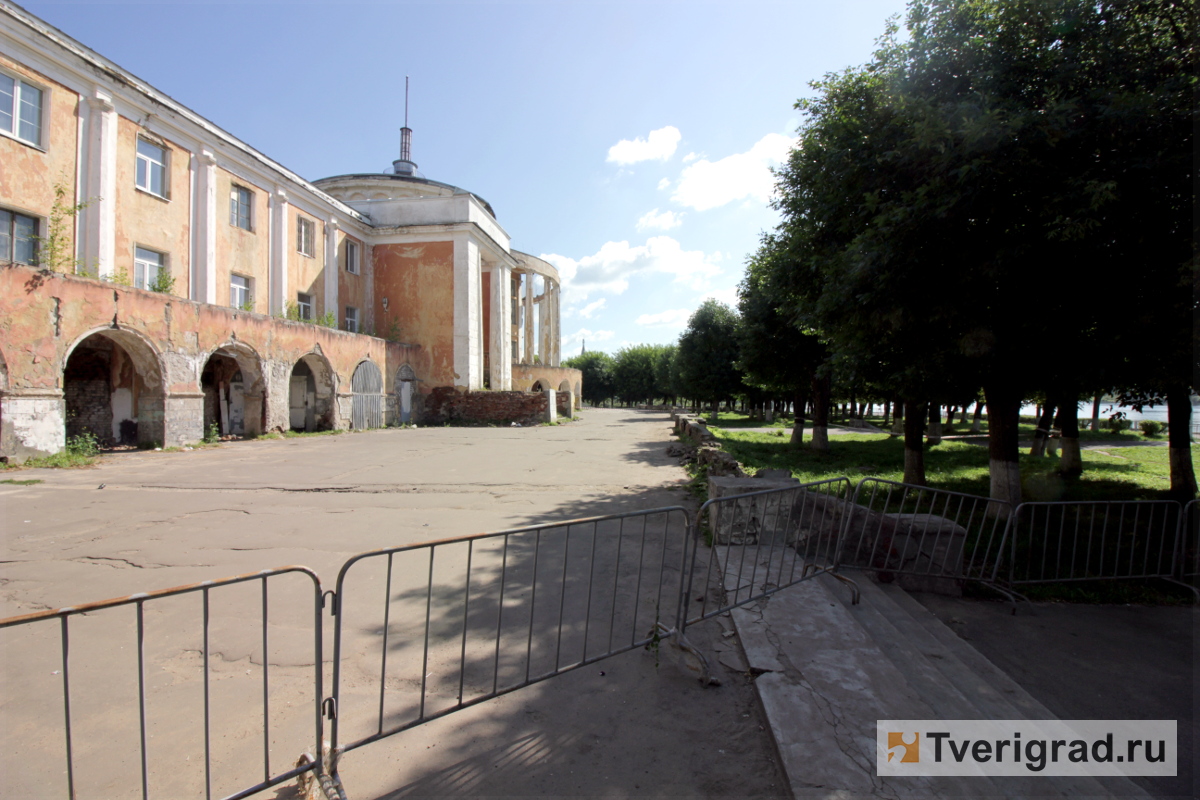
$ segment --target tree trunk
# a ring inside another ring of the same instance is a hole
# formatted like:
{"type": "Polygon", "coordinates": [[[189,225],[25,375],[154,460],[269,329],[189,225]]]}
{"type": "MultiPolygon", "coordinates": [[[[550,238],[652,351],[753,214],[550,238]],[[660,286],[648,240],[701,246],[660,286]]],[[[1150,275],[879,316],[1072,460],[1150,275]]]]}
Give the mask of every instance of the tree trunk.
{"type": "Polygon", "coordinates": [[[1091,431],[1099,431],[1100,427],[1100,411],[1102,399],[1102,394],[1098,393],[1093,396],[1093,402],[1091,420],[1091,431]]]}
{"type": "Polygon", "coordinates": [[[894,406],[894,414],[892,431],[893,435],[902,435],[904,432],[905,408],[902,399],[896,399],[894,406]]]}
{"type": "Polygon", "coordinates": [[[1059,472],[1065,477],[1075,478],[1080,476],[1083,470],[1079,437],[1078,414],[1078,396],[1074,394],[1065,394],[1060,398],[1061,406],[1058,414],[1059,428],[1061,432],[1061,454],[1059,472]]]}
{"type": "Polygon", "coordinates": [[[1171,488],[1171,494],[1181,502],[1187,502],[1195,498],[1197,491],[1197,481],[1191,454],[1192,444],[1191,426],[1192,408],[1188,388],[1185,384],[1167,388],[1169,457],[1171,488]]]}
{"type": "Polygon", "coordinates": [[[936,402],[928,403],[928,416],[929,422],[927,439],[930,445],[935,445],[940,443],[942,434],[941,409],[940,404],[936,402]]]}
{"type": "MultiPolygon", "coordinates": [[[[1004,386],[985,386],[988,419],[990,494],[991,499],[1006,502],[1014,508],[1021,502],[1021,487],[1019,463],[1019,416],[1021,404],[1021,395],[1004,386]]],[[[1007,516],[1008,509],[1001,511],[989,506],[989,515],[1007,516]]]]}
{"type": "Polygon", "coordinates": [[[983,400],[976,400],[975,409],[973,417],[971,432],[976,434],[981,432],[982,428],[981,424],[982,420],[983,400]]]}
{"type": "Polygon", "coordinates": [[[820,453],[828,453],[829,449],[828,430],[830,401],[831,380],[827,378],[813,378],[813,429],[810,447],[814,451],[820,453]]]}
{"type": "Polygon", "coordinates": [[[791,435],[790,444],[794,446],[798,446],[802,444],[805,423],[804,408],[806,400],[802,391],[797,390],[795,394],[794,406],[796,410],[794,418],[794,423],[791,435]]]}
{"type": "Polygon", "coordinates": [[[888,425],[891,412],[891,400],[885,400],[883,404],[882,427],[886,428],[888,425]]]}
{"type": "Polygon", "coordinates": [[[924,460],[923,436],[927,411],[925,403],[906,402],[904,413],[904,470],[903,483],[922,486],[926,484],[924,460]]]}
{"type": "Polygon", "coordinates": [[[1037,456],[1044,456],[1049,433],[1053,425],[1055,404],[1049,397],[1046,403],[1042,406],[1034,435],[1034,439],[1030,451],[1030,455],[1037,456]]]}

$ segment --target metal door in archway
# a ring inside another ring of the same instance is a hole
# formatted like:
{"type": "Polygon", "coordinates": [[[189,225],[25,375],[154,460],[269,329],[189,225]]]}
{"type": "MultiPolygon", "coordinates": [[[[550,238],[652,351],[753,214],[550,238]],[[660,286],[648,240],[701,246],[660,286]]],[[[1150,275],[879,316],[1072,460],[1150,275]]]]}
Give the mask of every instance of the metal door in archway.
{"type": "Polygon", "coordinates": [[[383,427],[382,392],[382,376],[378,368],[371,361],[362,361],[353,374],[351,383],[352,395],[351,424],[354,430],[383,427]]]}

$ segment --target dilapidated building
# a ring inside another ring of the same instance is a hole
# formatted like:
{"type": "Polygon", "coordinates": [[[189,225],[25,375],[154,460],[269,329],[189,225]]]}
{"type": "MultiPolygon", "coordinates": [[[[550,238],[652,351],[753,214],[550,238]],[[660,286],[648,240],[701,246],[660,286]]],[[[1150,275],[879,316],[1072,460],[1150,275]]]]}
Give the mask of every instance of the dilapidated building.
{"type": "Polygon", "coordinates": [[[411,159],[411,130],[403,128],[400,157],[389,172],[306,180],[20,7],[0,2],[0,456],[15,459],[62,450],[68,436],[90,432],[102,441],[173,445],[199,440],[209,432],[248,435],[283,429],[368,428],[420,417],[423,397],[437,387],[525,391],[551,389],[579,398],[581,375],[560,366],[559,275],[550,263],[514,250],[488,202],[470,192],[423,177],[411,159]]]}

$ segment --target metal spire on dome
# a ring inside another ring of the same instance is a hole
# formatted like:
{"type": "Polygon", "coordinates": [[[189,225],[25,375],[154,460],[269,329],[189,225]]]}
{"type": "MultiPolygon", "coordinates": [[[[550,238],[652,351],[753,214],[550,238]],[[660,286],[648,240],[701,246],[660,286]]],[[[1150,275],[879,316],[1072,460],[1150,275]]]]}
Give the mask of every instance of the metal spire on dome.
{"type": "Polygon", "coordinates": [[[423,177],[417,170],[417,164],[411,160],[411,143],[412,131],[408,124],[409,88],[409,76],[406,76],[405,103],[405,120],[404,125],[401,129],[400,159],[393,161],[393,170],[395,174],[417,177],[423,177]]]}

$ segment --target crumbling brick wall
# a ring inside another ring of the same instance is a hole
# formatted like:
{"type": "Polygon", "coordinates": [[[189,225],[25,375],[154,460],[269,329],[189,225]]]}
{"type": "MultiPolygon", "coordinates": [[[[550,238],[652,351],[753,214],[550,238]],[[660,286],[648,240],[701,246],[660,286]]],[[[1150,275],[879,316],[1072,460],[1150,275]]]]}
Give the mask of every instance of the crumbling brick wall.
{"type": "Polygon", "coordinates": [[[423,421],[429,424],[459,422],[479,424],[494,423],[505,423],[536,424],[544,420],[547,408],[547,395],[543,393],[486,391],[463,392],[451,387],[437,387],[425,399],[423,421]]]}
{"type": "Polygon", "coordinates": [[[66,434],[68,439],[90,431],[102,443],[112,443],[112,417],[110,367],[111,348],[107,351],[96,348],[80,348],[71,358],[65,371],[63,388],[66,411],[66,434]]]}

